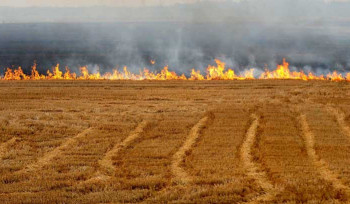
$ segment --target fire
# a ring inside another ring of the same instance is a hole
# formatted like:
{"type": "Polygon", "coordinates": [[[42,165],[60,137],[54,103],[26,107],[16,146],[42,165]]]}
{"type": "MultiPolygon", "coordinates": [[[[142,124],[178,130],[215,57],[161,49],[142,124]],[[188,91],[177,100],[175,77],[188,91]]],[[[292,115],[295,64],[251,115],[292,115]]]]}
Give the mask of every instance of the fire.
{"type": "Polygon", "coordinates": [[[346,79],[341,75],[343,74],[337,73],[335,70],[334,72],[327,75],[327,78],[331,80],[332,81],[343,81],[346,79]]]}
{"type": "Polygon", "coordinates": [[[27,80],[31,78],[25,74],[24,73],[21,67],[20,67],[17,69],[13,70],[9,68],[8,67],[5,73],[5,75],[3,79],[8,80],[27,80]]]}
{"type": "MultiPolygon", "coordinates": [[[[209,65],[207,69],[207,73],[206,80],[242,80],[255,79],[253,72],[254,72],[254,69],[246,70],[244,74],[242,75],[236,75],[235,71],[231,69],[227,69],[229,70],[225,71],[225,63],[220,61],[221,60],[216,59],[215,61],[217,65],[218,66],[213,66],[209,65]]],[[[191,73],[195,73],[195,69],[194,72],[191,73]]]]}
{"type": "Polygon", "coordinates": [[[248,69],[250,70],[246,70],[243,75],[243,76],[238,78],[238,80],[242,80],[251,79],[249,80],[255,79],[254,76],[254,69],[248,69]]]}
{"type": "Polygon", "coordinates": [[[307,81],[310,80],[325,80],[324,76],[322,75],[318,76],[310,72],[311,73],[306,74],[302,71],[298,72],[291,72],[289,68],[289,64],[284,58],[283,61],[282,65],[278,65],[276,70],[272,71],[265,70],[265,72],[261,74],[260,79],[294,79],[307,81]]]}
{"type": "Polygon", "coordinates": [[[53,79],[63,79],[63,72],[61,72],[59,68],[59,64],[56,64],[58,65],[54,68],[53,73],[53,79]]]}
{"type": "Polygon", "coordinates": [[[196,71],[195,69],[192,69],[191,73],[191,77],[188,79],[193,80],[205,80],[204,76],[200,74],[200,71],[196,71]]]}
{"type": "Polygon", "coordinates": [[[161,73],[156,75],[156,80],[186,80],[187,78],[183,75],[179,76],[174,72],[172,72],[168,70],[168,66],[166,66],[162,71],[161,69],[161,73]]]}
{"type": "Polygon", "coordinates": [[[32,65],[31,77],[29,77],[33,80],[38,80],[45,79],[45,75],[40,75],[38,71],[37,70],[37,65],[35,62],[33,66],[32,65]]]}
{"type": "Polygon", "coordinates": [[[64,79],[67,80],[72,80],[77,78],[76,74],[75,73],[71,73],[68,67],[66,67],[66,71],[64,75],[64,79]]]}
{"type": "MultiPolygon", "coordinates": [[[[216,58],[216,65],[209,65],[204,76],[199,70],[192,69],[188,78],[185,74],[178,75],[176,72],[170,70],[168,66],[164,67],[160,72],[152,72],[146,68],[145,68],[137,73],[130,72],[126,66],[120,71],[116,69],[111,72],[109,72],[102,74],[99,71],[95,73],[90,73],[87,66],[80,67],[80,73],[79,75],[73,72],[67,67],[65,68],[65,72],[61,71],[59,64],[54,67],[52,71],[48,70],[45,75],[38,72],[36,63],[32,66],[31,75],[26,75],[20,67],[16,69],[7,68],[3,77],[0,76],[0,80],[200,80],[251,80],[256,79],[254,76],[255,69],[245,70],[242,74],[237,74],[233,69],[229,68],[226,69],[226,64],[216,58]]],[[[278,65],[276,69],[272,71],[266,70],[257,79],[291,79],[308,81],[309,80],[327,80],[339,82],[340,81],[346,81],[350,82],[350,72],[343,74],[335,71],[326,75],[317,75],[311,72],[306,74],[302,71],[290,71],[288,62],[284,58],[282,64],[278,65]]],[[[151,64],[154,65],[155,61],[151,60],[151,64]]]]}

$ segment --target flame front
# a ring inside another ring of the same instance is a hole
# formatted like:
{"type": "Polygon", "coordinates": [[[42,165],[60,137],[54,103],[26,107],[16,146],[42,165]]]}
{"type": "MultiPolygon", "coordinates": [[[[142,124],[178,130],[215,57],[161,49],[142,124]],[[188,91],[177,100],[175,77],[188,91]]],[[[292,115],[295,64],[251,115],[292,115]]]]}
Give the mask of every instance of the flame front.
{"type": "Polygon", "coordinates": [[[311,73],[306,74],[302,71],[298,72],[291,72],[289,68],[289,64],[284,58],[283,61],[282,65],[278,65],[276,70],[272,71],[265,70],[265,72],[261,74],[260,79],[291,79],[306,80],[304,81],[311,80],[325,80],[324,76],[323,75],[317,76],[314,74],[310,72],[311,73]]]}
{"type": "MultiPolygon", "coordinates": [[[[178,75],[175,71],[170,71],[168,66],[164,67],[160,72],[152,72],[145,68],[136,74],[129,71],[127,67],[124,67],[122,71],[115,70],[102,74],[100,72],[94,73],[89,73],[88,67],[85,66],[80,68],[80,75],[73,72],[66,66],[64,74],[60,69],[59,63],[52,69],[52,73],[49,69],[45,75],[38,72],[36,63],[32,66],[31,75],[26,75],[23,71],[21,67],[14,69],[7,68],[3,77],[0,76],[0,80],[200,80],[242,80],[265,79],[291,79],[308,81],[309,80],[327,80],[339,82],[342,81],[346,81],[350,82],[350,72],[348,73],[342,74],[335,71],[326,75],[317,75],[311,72],[306,74],[302,71],[298,72],[294,72],[290,71],[288,62],[284,58],[282,64],[278,65],[276,69],[272,71],[266,70],[257,78],[254,77],[255,69],[245,70],[242,74],[238,75],[236,73],[233,69],[226,69],[226,64],[216,58],[216,65],[209,65],[206,72],[206,75],[202,75],[200,71],[192,68],[189,78],[184,75],[186,74],[178,75]]],[[[155,65],[155,61],[151,61],[151,65],[155,65]]]]}

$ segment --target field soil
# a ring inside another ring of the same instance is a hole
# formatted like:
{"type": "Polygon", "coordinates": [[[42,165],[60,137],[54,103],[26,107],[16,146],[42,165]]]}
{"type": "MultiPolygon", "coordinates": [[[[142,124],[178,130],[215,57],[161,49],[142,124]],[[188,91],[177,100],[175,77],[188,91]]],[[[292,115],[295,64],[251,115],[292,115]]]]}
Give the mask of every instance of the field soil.
{"type": "Polygon", "coordinates": [[[338,83],[326,81],[264,80],[242,81],[22,81],[0,81],[0,203],[202,203],[350,203],[350,83],[338,83]]]}

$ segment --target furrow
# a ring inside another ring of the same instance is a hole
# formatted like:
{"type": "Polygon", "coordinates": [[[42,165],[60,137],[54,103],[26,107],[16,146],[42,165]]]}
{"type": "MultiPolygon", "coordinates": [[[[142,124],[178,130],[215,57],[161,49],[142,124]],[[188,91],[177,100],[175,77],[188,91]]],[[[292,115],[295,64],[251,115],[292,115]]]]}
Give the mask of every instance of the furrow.
{"type": "Polygon", "coordinates": [[[339,190],[345,190],[346,192],[350,192],[350,188],[349,187],[344,185],[338,178],[339,177],[326,166],[328,166],[326,162],[320,159],[315,150],[314,143],[315,145],[314,135],[310,129],[306,116],[302,114],[299,119],[300,119],[301,129],[302,127],[303,138],[305,143],[308,156],[311,160],[314,165],[315,166],[316,166],[318,171],[324,180],[328,181],[328,182],[332,183],[333,187],[339,190]]]}
{"type": "Polygon", "coordinates": [[[30,172],[39,170],[44,166],[50,163],[50,161],[61,154],[62,154],[63,150],[68,148],[76,143],[77,143],[78,139],[79,139],[86,136],[86,135],[92,131],[92,128],[88,128],[74,137],[72,138],[67,139],[65,142],[50,152],[46,154],[42,157],[38,159],[38,161],[33,164],[31,164],[26,167],[22,170],[20,171],[30,172]]]}
{"type": "Polygon", "coordinates": [[[257,203],[262,202],[271,201],[276,194],[276,190],[267,177],[266,173],[265,172],[260,170],[258,164],[255,163],[253,159],[252,152],[253,147],[256,141],[256,137],[257,131],[259,124],[259,118],[257,115],[253,114],[251,116],[253,120],[246,134],[246,138],[241,147],[240,154],[241,160],[243,164],[243,166],[247,173],[247,176],[251,178],[256,181],[257,184],[264,190],[265,194],[261,196],[259,196],[252,200],[250,203],[257,203]]]}
{"type": "Polygon", "coordinates": [[[186,172],[182,166],[184,162],[187,153],[190,152],[193,146],[196,142],[200,136],[201,131],[205,126],[208,120],[208,116],[206,116],[200,120],[191,130],[188,137],[178,151],[174,154],[171,166],[171,170],[174,176],[175,183],[180,184],[185,184],[190,183],[191,179],[186,172]]]}
{"type": "Polygon", "coordinates": [[[342,129],[345,135],[347,135],[350,139],[350,128],[347,124],[345,120],[345,113],[338,109],[331,107],[327,107],[327,110],[333,115],[334,115],[337,121],[337,122],[342,129]]]}
{"type": "Polygon", "coordinates": [[[87,183],[96,181],[101,180],[108,179],[111,174],[112,176],[114,169],[115,171],[115,167],[113,163],[113,157],[117,155],[122,150],[128,147],[133,144],[136,140],[140,138],[142,134],[145,129],[149,124],[149,122],[147,121],[142,121],[129,135],[129,136],[120,143],[114,146],[112,149],[108,151],[102,159],[98,161],[99,167],[99,171],[97,171],[95,176],[94,177],[90,179],[85,181],[84,183],[87,183]]]}

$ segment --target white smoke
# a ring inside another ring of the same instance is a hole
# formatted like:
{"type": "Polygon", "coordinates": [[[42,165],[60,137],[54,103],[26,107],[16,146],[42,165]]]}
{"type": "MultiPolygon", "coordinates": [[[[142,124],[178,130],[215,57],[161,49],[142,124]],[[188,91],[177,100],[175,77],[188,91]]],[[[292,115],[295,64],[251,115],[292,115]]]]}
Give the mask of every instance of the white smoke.
{"type": "Polygon", "coordinates": [[[180,4],[156,6],[157,4],[140,7],[125,8],[111,7],[58,8],[54,7],[46,8],[18,8],[0,7],[0,21],[4,23],[0,27],[0,67],[15,65],[21,65],[28,70],[35,59],[39,63],[39,69],[44,70],[59,63],[63,66],[68,65],[73,69],[80,66],[87,65],[100,68],[102,72],[118,67],[128,66],[132,72],[147,67],[158,70],[167,65],[173,70],[186,73],[192,68],[203,70],[210,64],[214,64],[214,59],[218,58],[237,71],[242,71],[248,68],[274,68],[285,58],[295,67],[307,71],[330,70],[334,69],[343,70],[349,70],[350,66],[350,3],[337,1],[309,0],[252,0],[228,1],[198,1],[192,4],[180,4]],[[156,60],[157,64],[153,67],[149,60],[156,60]]]}

